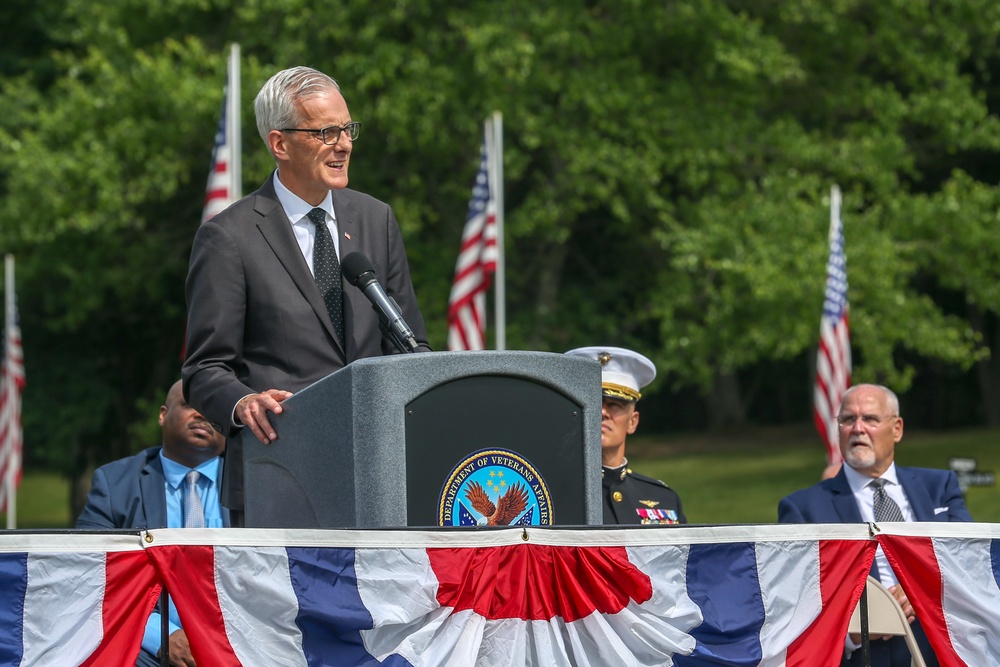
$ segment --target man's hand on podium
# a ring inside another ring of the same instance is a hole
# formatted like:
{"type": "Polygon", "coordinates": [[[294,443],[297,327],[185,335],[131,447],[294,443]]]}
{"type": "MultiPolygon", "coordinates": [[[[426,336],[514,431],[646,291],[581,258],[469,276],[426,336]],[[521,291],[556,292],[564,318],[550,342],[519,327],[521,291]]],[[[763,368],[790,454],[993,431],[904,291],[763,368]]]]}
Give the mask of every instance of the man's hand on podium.
{"type": "Polygon", "coordinates": [[[277,435],[269,422],[267,415],[269,411],[279,415],[282,411],[281,402],[292,396],[292,393],[284,390],[270,389],[261,393],[248,395],[238,402],[235,411],[237,421],[250,428],[256,437],[264,444],[268,444],[277,439],[277,435]]]}

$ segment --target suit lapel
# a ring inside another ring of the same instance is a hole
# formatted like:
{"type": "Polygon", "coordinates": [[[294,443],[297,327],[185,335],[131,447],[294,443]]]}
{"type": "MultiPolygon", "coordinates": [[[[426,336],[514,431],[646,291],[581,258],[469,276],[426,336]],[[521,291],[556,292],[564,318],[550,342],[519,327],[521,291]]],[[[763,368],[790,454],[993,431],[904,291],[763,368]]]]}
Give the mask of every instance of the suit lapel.
{"type": "MultiPolygon", "coordinates": [[[[356,211],[344,195],[342,190],[332,190],[331,194],[338,231],[339,242],[339,256],[341,260],[352,252],[358,252],[361,248],[361,231],[356,211]]],[[[358,345],[353,339],[353,334],[356,328],[354,313],[358,308],[371,307],[367,299],[360,290],[350,284],[345,276],[343,280],[344,284],[344,300],[345,334],[348,339],[345,343],[345,360],[350,361],[355,356],[358,345]]]]}
{"type": "Polygon", "coordinates": [[[935,521],[933,510],[933,501],[928,490],[918,475],[910,468],[896,466],[897,477],[913,512],[916,521],[935,521]]]}
{"type": "Polygon", "coordinates": [[[346,199],[340,189],[331,191],[334,210],[338,228],[340,257],[341,259],[351,252],[359,250],[360,246],[359,230],[354,209],[346,199]]]}
{"type": "Polygon", "coordinates": [[[140,476],[140,488],[146,524],[146,528],[162,528],[167,526],[167,513],[165,495],[165,478],[159,456],[159,449],[154,449],[150,454],[140,476]]]}
{"type": "Polygon", "coordinates": [[[832,495],[832,503],[841,521],[848,523],[859,523],[863,521],[857,503],[850,486],[842,469],[830,482],[832,495]]]}
{"type": "Polygon", "coordinates": [[[342,354],[344,343],[338,339],[325,304],[296,240],[289,221],[274,192],[272,180],[268,179],[258,192],[254,204],[255,211],[262,216],[257,225],[263,237],[285,269],[293,282],[316,313],[335,345],[340,345],[342,354]]]}

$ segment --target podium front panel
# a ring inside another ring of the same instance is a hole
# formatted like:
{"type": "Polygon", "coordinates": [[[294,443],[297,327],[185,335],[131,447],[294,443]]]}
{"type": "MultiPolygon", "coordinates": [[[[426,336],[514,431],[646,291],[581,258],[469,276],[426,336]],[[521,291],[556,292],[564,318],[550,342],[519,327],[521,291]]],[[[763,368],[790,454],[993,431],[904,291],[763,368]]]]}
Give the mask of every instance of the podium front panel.
{"type": "MultiPolygon", "coordinates": [[[[405,409],[406,433],[407,525],[439,525],[441,495],[456,464],[478,451],[512,451],[516,460],[527,461],[550,495],[551,507],[535,507],[536,515],[551,518],[546,523],[582,525],[587,523],[585,513],[585,473],[581,450],[583,439],[583,408],[558,390],[521,377],[481,375],[459,379],[436,386],[408,404],[405,409]]],[[[506,488],[506,481],[501,479],[494,488],[487,488],[494,501],[506,488]]],[[[473,513],[479,524],[485,523],[484,517],[473,513]]]]}
{"type": "MultiPolygon", "coordinates": [[[[246,429],[243,434],[246,527],[268,528],[384,528],[438,525],[438,499],[453,467],[464,457],[489,448],[513,453],[508,457],[533,467],[546,486],[535,507],[538,516],[560,525],[600,524],[602,519],[600,492],[601,369],[598,362],[554,353],[522,351],[486,351],[413,354],[359,359],[283,401],[283,414],[270,416],[279,440],[264,446],[246,429]]],[[[480,495],[480,509],[492,502],[480,495]]],[[[467,499],[468,488],[455,494],[467,499]]],[[[496,488],[482,488],[495,496],[496,488]]],[[[472,518],[483,521],[483,511],[472,518]]]]}

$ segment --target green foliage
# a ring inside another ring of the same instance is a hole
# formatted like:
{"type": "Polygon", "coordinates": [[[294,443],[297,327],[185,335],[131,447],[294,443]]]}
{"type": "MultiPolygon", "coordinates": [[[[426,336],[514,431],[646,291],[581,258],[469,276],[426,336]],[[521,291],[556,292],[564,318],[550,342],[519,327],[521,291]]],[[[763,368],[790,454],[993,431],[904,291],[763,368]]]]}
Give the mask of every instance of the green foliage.
{"type": "Polygon", "coordinates": [[[366,0],[335,4],[306,0],[192,0],[16,3],[2,12],[35,39],[0,45],[0,192],[0,247],[18,256],[18,286],[29,382],[24,405],[29,455],[73,471],[150,445],[155,406],[178,373],[184,318],[183,284],[192,235],[198,223],[230,41],[242,46],[243,168],[245,191],[254,189],[273,168],[254,128],[250,102],[264,80],[281,67],[309,63],[340,80],[354,117],[365,125],[352,160],[352,186],[392,203],[405,233],[416,286],[433,345],[444,348],[447,300],[484,119],[496,109],[504,115],[508,347],[559,351],[601,341],[640,348],[658,363],[660,387],[709,394],[720,377],[758,373],[808,354],[815,342],[823,290],[830,184],[842,186],[856,379],[886,381],[902,392],[913,384],[923,360],[962,370],[991,353],[990,330],[1000,314],[997,166],[1000,6],[989,0],[796,0],[787,2],[579,0],[446,3],[439,0],[366,0]]]}

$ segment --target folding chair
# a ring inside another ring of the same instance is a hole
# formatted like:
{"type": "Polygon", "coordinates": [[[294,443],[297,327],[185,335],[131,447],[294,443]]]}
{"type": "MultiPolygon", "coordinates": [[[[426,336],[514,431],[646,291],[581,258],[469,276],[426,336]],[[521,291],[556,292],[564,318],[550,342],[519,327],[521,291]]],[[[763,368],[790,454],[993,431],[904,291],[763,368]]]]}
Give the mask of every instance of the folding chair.
{"type": "MultiPolygon", "coordinates": [[[[901,607],[892,594],[876,579],[869,575],[866,587],[867,591],[869,635],[884,635],[903,636],[912,657],[911,667],[927,667],[925,663],[911,628],[901,607]]],[[[861,633],[860,602],[852,616],[849,627],[849,633],[861,633]]]]}

